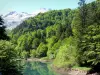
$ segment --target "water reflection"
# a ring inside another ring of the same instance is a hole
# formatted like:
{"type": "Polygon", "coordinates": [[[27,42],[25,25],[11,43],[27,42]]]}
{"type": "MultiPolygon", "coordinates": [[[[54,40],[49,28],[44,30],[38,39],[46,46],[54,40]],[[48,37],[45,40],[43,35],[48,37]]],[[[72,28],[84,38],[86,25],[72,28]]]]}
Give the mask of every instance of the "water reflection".
{"type": "Polygon", "coordinates": [[[61,75],[59,74],[58,74],[52,70],[51,66],[50,68],[50,63],[46,63],[36,62],[28,62],[28,61],[24,63],[24,66],[23,75],[61,75]]]}

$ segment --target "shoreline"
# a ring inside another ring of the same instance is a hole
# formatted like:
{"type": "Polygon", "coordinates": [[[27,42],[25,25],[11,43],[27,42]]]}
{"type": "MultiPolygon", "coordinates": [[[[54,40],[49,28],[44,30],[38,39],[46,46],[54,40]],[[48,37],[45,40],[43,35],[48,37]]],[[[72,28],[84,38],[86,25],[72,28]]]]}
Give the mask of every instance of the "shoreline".
{"type": "MultiPolygon", "coordinates": [[[[62,75],[99,75],[97,73],[91,74],[87,74],[87,70],[82,70],[75,68],[77,69],[69,68],[59,68],[55,66],[52,64],[51,63],[51,68],[56,72],[62,75]]],[[[25,61],[38,61],[44,63],[53,62],[53,60],[47,60],[36,58],[29,58],[25,61]]]]}
{"type": "Polygon", "coordinates": [[[61,68],[55,67],[54,65],[52,66],[55,71],[63,75],[86,75],[87,73],[87,71],[80,70],[76,69],[68,68],[61,68]]]}
{"type": "Polygon", "coordinates": [[[28,58],[27,61],[38,61],[43,63],[52,62],[54,60],[47,60],[36,58],[28,58]]]}
{"type": "Polygon", "coordinates": [[[60,73],[62,75],[100,75],[100,74],[97,73],[87,74],[88,72],[88,70],[82,70],[75,68],[77,69],[73,68],[59,68],[53,65],[51,65],[54,71],[55,69],[55,72],[60,73]]]}

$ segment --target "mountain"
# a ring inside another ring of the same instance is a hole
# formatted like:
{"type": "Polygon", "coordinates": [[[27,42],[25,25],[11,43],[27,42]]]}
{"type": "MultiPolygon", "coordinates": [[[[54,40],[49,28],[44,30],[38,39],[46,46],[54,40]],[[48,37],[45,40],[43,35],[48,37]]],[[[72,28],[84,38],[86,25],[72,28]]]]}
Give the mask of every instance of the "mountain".
{"type": "Polygon", "coordinates": [[[38,10],[33,12],[32,14],[26,13],[28,12],[23,12],[19,13],[16,11],[12,11],[4,15],[3,16],[3,20],[4,18],[5,25],[7,28],[8,29],[12,29],[19,25],[21,23],[25,20],[29,18],[29,17],[33,17],[37,15],[39,13],[43,13],[49,11],[51,9],[42,8],[38,10]]]}
{"type": "Polygon", "coordinates": [[[5,22],[5,26],[6,25],[8,29],[12,29],[16,27],[18,25],[24,20],[35,15],[31,14],[29,14],[25,12],[17,13],[16,11],[12,11],[7,14],[3,16],[5,22]]]}

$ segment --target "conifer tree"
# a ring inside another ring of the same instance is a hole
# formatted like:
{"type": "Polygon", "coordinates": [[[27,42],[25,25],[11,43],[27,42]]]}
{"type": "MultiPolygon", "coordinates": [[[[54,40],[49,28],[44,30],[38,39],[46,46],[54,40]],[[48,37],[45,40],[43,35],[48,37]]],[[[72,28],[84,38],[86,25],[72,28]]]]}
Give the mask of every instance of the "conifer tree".
{"type": "Polygon", "coordinates": [[[9,40],[9,38],[6,34],[5,28],[7,27],[4,26],[4,22],[1,16],[0,17],[0,40],[9,40]]]}

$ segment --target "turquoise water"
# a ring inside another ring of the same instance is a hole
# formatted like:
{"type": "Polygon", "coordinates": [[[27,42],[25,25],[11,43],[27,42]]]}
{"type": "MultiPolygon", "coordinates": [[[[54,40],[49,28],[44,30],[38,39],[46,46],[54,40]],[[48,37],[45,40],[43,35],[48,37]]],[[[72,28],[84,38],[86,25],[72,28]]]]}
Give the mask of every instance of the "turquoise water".
{"type": "Polygon", "coordinates": [[[52,67],[51,69],[50,63],[46,63],[38,62],[31,61],[31,62],[28,61],[24,63],[23,75],[62,75],[57,73],[52,69],[52,67]]]}

